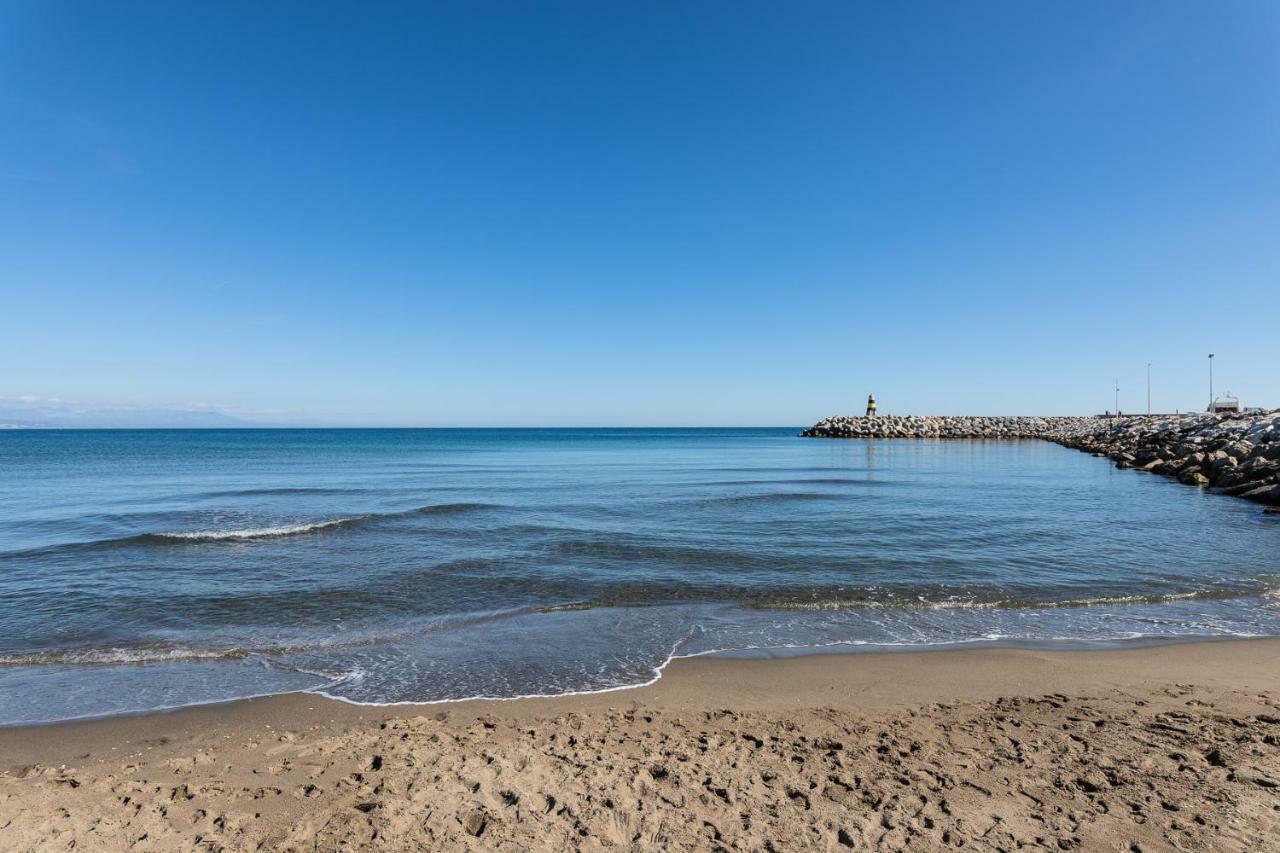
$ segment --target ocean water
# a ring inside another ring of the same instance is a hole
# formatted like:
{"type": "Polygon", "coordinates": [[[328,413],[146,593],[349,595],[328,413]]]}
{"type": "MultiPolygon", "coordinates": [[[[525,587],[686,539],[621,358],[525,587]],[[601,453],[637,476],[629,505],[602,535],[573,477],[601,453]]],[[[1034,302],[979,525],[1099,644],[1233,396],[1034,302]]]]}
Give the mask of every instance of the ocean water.
{"type": "Polygon", "coordinates": [[[302,689],[366,704],[601,691],[651,682],[672,657],[712,653],[774,655],[816,650],[903,649],[982,645],[1076,646],[1280,634],[1280,520],[1244,501],[1210,494],[1045,442],[835,441],[797,438],[796,429],[648,430],[473,430],[10,431],[0,434],[0,724],[133,712],[302,689]]]}

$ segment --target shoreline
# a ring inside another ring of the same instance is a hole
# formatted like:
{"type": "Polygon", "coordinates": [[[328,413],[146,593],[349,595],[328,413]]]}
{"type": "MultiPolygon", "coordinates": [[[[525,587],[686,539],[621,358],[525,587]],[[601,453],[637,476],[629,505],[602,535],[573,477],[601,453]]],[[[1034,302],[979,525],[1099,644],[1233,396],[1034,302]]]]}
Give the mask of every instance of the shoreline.
{"type": "Polygon", "coordinates": [[[675,659],[656,683],[623,691],[535,699],[467,700],[438,705],[358,706],[302,692],[163,712],[2,729],[0,740],[0,843],[8,849],[62,849],[71,840],[100,849],[173,849],[200,846],[359,849],[387,841],[452,849],[591,848],[609,842],[625,847],[766,849],[799,832],[813,835],[809,846],[843,848],[846,839],[893,849],[942,849],[963,838],[976,850],[1034,836],[1061,839],[1060,849],[1092,849],[1098,845],[1196,846],[1231,830],[1236,850],[1263,842],[1280,805],[1280,719],[1280,637],[1066,651],[999,648],[836,653],[765,659],[702,657],[675,659]],[[1160,782],[1153,794],[1142,779],[1160,782]]]}
{"type": "Polygon", "coordinates": [[[316,691],[293,691],[130,713],[0,727],[0,776],[12,768],[5,765],[17,755],[22,763],[48,763],[65,759],[58,744],[101,738],[153,737],[225,719],[233,721],[284,721],[295,718],[315,723],[324,717],[331,723],[388,719],[419,714],[510,719],[607,708],[622,703],[658,707],[689,707],[689,695],[709,683],[724,694],[714,701],[747,701],[751,708],[793,707],[832,699],[826,694],[840,686],[858,688],[860,703],[838,702],[834,707],[878,710],[962,698],[973,700],[992,697],[1019,686],[1035,691],[1028,678],[1043,675],[1042,665],[1072,671],[1076,686],[1111,687],[1137,675],[1130,667],[1138,658],[1160,663],[1159,677],[1143,677],[1132,683],[1160,683],[1192,670],[1211,683],[1240,685],[1199,669],[1206,660],[1227,663],[1232,675],[1244,674],[1280,691],[1280,637],[1224,637],[1144,642],[1108,648],[1049,648],[998,645],[975,648],[880,648],[852,651],[809,651],[773,657],[701,655],[669,658],[656,677],[645,683],[594,691],[550,695],[367,704],[331,697],[316,691]],[[893,688],[868,689],[867,680],[891,675],[900,667],[937,673],[955,665],[982,676],[959,682],[948,678],[915,683],[907,672],[893,688]],[[790,687],[786,701],[774,703],[770,688],[779,672],[790,687]],[[1260,670],[1252,666],[1260,656],[1270,662],[1260,670]],[[53,748],[52,758],[41,758],[44,748],[53,748]],[[1243,668],[1237,651],[1248,650],[1243,668]],[[991,665],[998,661],[1006,669],[994,670],[991,665]]]}
{"type": "MultiPolygon", "coordinates": [[[[734,661],[744,663],[768,663],[828,657],[901,656],[1012,651],[1017,652],[1056,654],[1109,653],[1175,646],[1264,641],[1280,642],[1280,635],[1150,635],[1105,639],[977,639],[953,642],[892,644],[855,641],[843,641],[811,646],[770,646],[720,649],[686,654],[673,654],[655,667],[653,675],[644,681],[601,688],[541,694],[525,694],[509,696],[471,696],[418,701],[406,700],[381,702],[352,700],[329,692],[342,681],[323,686],[271,692],[169,706],[29,722],[0,723],[0,758],[4,757],[5,733],[99,724],[108,725],[118,720],[160,718],[208,709],[230,708],[242,704],[268,702],[289,697],[309,697],[323,703],[364,710],[367,714],[446,711],[455,706],[478,706],[531,702],[566,702],[645,690],[661,683],[671,665],[687,661],[734,661]]],[[[149,664],[113,664],[120,666],[144,666],[149,664]]]]}

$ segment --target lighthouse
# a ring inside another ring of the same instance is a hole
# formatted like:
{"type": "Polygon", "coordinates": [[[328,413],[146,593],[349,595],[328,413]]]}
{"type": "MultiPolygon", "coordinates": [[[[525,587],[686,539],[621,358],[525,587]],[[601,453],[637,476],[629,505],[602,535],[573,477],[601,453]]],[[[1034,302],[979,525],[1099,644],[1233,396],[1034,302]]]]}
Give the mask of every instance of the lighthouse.
{"type": "Polygon", "coordinates": [[[866,410],[866,417],[875,417],[877,405],[873,393],[868,395],[866,410]]]}

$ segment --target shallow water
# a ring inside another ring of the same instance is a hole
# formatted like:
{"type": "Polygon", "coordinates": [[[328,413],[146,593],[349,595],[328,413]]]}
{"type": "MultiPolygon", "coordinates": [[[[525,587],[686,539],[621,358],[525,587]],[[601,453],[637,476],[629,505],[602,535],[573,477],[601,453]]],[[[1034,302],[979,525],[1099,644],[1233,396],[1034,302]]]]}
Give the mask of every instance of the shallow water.
{"type": "Polygon", "coordinates": [[[797,438],[793,429],[752,430],[410,430],[16,431],[0,433],[0,722],[14,723],[143,710],[304,688],[360,702],[427,701],[606,689],[649,682],[671,655],[815,648],[911,648],[962,643],[1067,645],[1280,634],[1280,521],[1246,502],[1209,494],[1044,442],[830,441],[797,438]]]}

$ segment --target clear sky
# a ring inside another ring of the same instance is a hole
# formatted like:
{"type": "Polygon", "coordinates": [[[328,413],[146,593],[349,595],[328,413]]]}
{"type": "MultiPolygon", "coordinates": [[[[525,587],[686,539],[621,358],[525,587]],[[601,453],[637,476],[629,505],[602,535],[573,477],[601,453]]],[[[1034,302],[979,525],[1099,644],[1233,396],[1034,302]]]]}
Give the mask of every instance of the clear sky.
{"type": "Polygon", "coordinates": [[[871,390],[888,413],[1090,413],[1112,408],[1117,378],[1123,410],[1145,410],[1146,363],[1151,362],[1157,411],[1207,403],[1207,353],[1216,352],[1217,389],[1236,391],[1248,405],[1280,405],[1280,2],[720,2],[195,3],[0,1],[0,398],[75,401],[75,405],[203,408],[270,422],[415,425],[806,424],[830,413],[856,411],[871,390]]]}

